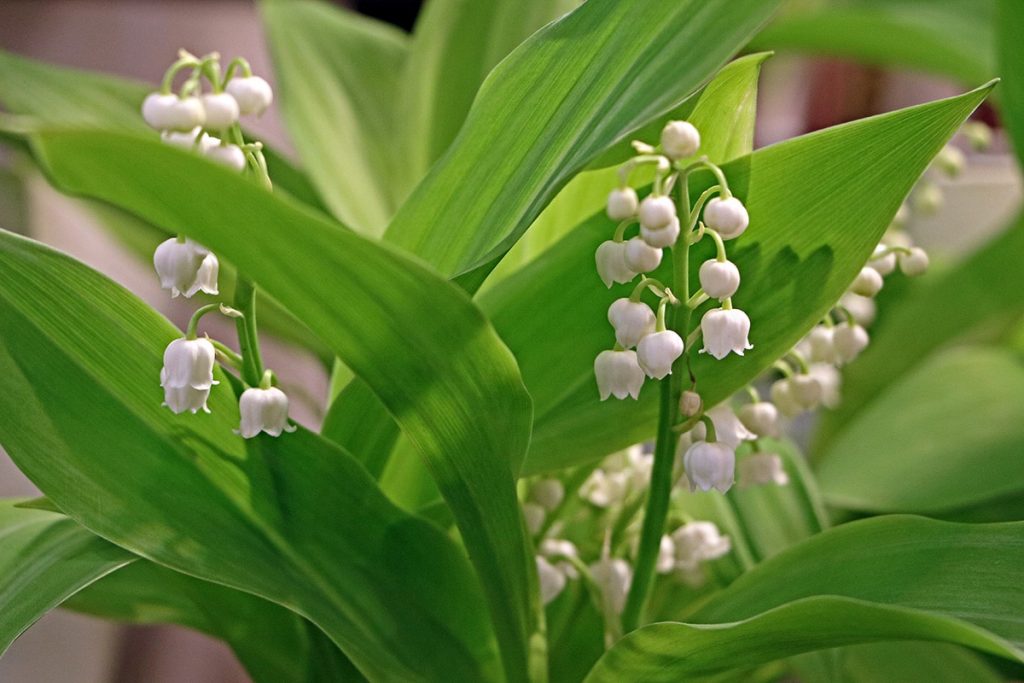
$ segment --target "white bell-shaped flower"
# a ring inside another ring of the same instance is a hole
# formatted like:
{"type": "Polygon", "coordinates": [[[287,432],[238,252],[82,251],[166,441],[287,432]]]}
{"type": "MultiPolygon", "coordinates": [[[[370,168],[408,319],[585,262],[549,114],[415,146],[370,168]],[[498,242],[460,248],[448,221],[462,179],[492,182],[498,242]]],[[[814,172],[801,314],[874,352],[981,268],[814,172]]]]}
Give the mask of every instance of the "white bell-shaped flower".
{"type": "Polygon", "coordinates": [[[720,261],[716,259],[711,259],[704,262],[699,269],[699,281],[705,293],[711,298],[722,299],[732,297],[736,292],[740,284],[740,273],[738,268],[728,260],[720,261]]]}
{"type": "Polygon", "coordinates": [[[661,379],[671,373],[672,364],[682,355],[684,348],[684,343],[681,337],[671,329],[658,332],[654,332],[643,337],[637,345],[637,358],[640,366],[646,375],[654,379],[661,379]]]}
{"type": "Polygon", "coordinates": [[[687,121],[669,121],[663,129],[660,138],[662,150],[666,156],[674,160],[690,157],[698,151],[701,141],[698,129],[687,121]]]}
{"type": "Polygon", "coordinates": [[[760,401],[747,404],[741,407],[737,414],[739,419],[745,427],[758,437],[777,437],[779,433],[778,423],[779,415],[779,410],[773,403],[765,401],[760,401]]]}
{"type": "Polygon", "coordinates": [[[912,200],[915,211],[926,216],[936,214],[943,206],[945,202],[944,194],[941,188],[933,182],[922,182],[917,187],[914,193],[912,200]]]}
{"type": "Polygon", "coordinates": [[[625,263],[629,269],[638,273],[648,273],[657,269],[661,262],[663,257],[662,249],[650,246],[642,237],[638,236],[632,238],[625,243],[625,263]]]}
{"type": "Polygon", "coordinates": [[[530,489],[530,498],[548,511],[552,511],[558,507],[564,498],[565,492],[564,486],[560,480],[552,478],[548,479],[541,479],[535,482],[530,489]]]}
{"type": "Polygon", "coordinates": [[[897,265],[896,258],[896,253],[888,251],[888,247],[882,243],[876,246],[868,265],[884,277],[895,271],[897,265]]]}
{"type": "Polygon", "coordinates": [[[876,269],[865,266],[860,271],[849,288],[853,293],[868,297],[872,297],[876,296],[883,286],[884,282],[882,277],[876,269]]]}
{"type": "Polygon", "coordinates": [[[611,304],[608,311],[608,319],[614,328],[617,343],[624,348],[630,348],[635,346],[646,336],[654,332],[657,317],[647,304],[627,298],[619,298],[611,304]]]}
{"type": "Polygon", "coordinates": [[[240,113],[247,115],[260,115],[269,107],[273,100],[273,91],[268,82],[259,76],[233,77],[226,85],[225,90],[237,101],[240,113]]]}
{"type": "Polygon", "coordinates": [[[910,253],[901,255],[899,259],[899,266],[901,271],[906,275],[912,277],[918,276],[923,274],[927,271],[929,264],[929,258],[926,252],[922,249],[918,247],[911,247],[910,253]]]}
{"type": "Polygon", "coordinates": [[[735,451],[725,443],[715,442],[697,441],[690,446],[684,457],[684,467],[691,492],[698,490],[708,491],[714,488],[723,493],[727,492],[733,483],[735,470],[735,451]]]}
{"type": "Polygon", "coordinates": [[[290,432],[295,431],[296,427],[288,425],[288,415],[289,401],[285,393],[276,387],[264,388],[250,388],[245,390],[240,397],[239,406],[241,421],[238,433],[244,438],[253,438],[261,432],[277,437],[283,432],[290,432]]]}
{"type": "MultiPolygon", "coordinates": [[[[742,442],[756,439],[757,435],[746,428],[728,403],[720,403],[705,413],[710,418],[715,429],[717,441],[726,444],[735,450],[742,442]]],[[[699,422],[688,433],[692,438],[691,443],[706,440],[706,428],[703,422],[699,422]]]]}
{"type": "Polygon", "coordinates": [[[632,568],[625,560],[618,558],[605,558],[589,567],[594,582],[599,588],[604,603],[614,614],[620,614],[624,608],[632,578],[632,568]]]}
{"type": "Polygon", "coordinates": [[[935,158],[933,163],[936,168],[951,177],[957,177],[962,171],[966,164],[966,158],[963,152],[958,148],[952,145],[946,145],[935,158]]]}
{"type": "Polygon", "coordinates": [[[522,512],[525,524],[528,531],[531,535],[536,535],[542,529],[546,516],[546,511],[544,507],[537,503],[530,502],[522,503],[522,512]]]}
{"type": "Polygon", "coordinates": [[[811,375],[802,373],[793,375],[790,379],[789,383],[793,399],[803,407],[809,410],[815,408],[820,404],[822,396],[822,388],[819,382],[811,375]]]}
{"type": "Polygon", "coordinates": [[[807,337],[810,359],[816,362],[834,363],[838,361],[838,356],[834,342],[834,328],[824,325],[818,325],[811,330],[807,337]]]}
{"type": "Polygon", "coordinates": [[[846,309],[853,317],[856,322],[861,325],[868,326],[872,324],[877,314],[877,305],[873,299],[850,292],[846,292],[840,300],[839,305],[846,309]]]}
{"type": "Polygon", "coordinates": [[[656,562],[656,571],[660,574],[667,574],[673,571],[675,567],[675,545],[671,536],[666,534],[662,536],[659,547],[659,551],[656,562]]]}
{"type": "Polygon", "coordinates": [[[835,365],[824,363],[812,363],[808,369],[808,375],[820,386],[820,404],[830,409],[838,407],[841,400],[840,392],[842,375],[835,365]]]}
{"type": "Polygon", "coordinates": [[[240,172],[245,169],[247,161],[245,153],[239,146],[231,144],[220,144],[207,147],[204,151],[206,157],[233,170],[240,172]]]}
{"type": "Polygon", "coordinates": [[[608,472],[604,469],[598,468],[591,473],[581,486],[579,492],[580,496],[596,507],[605,508],[623,501],[629,491],[630,484],[629,477],[620,472],[608,472]]]}
{"type": "Polygon", "coordinates": [[[187,411],[194,413],[200,410],[209,412],[206,404],[212,385],[219,383],[213,380],[213,370],[216,350],[208,339],[189,339],[181,338],[171,342],[165,350],[160,379],[165,392],[164,404],[177,414],[187,411]]]}
{"type": "Polygon", "coordinates": [[[681,393],[679,404],[679,410],[681,415],[687,417],[692,417],[698,414],[701,410],[703,403],[701,397],[697,392],[690,390],[686,390],[681,393]]]}
{"type": "Polygon", "coordinates": [[[834,329],[834,347],[839,361],[845,363],[853,360],[869,345],[869,336],[866,330],[859,324],[851,324],[847,323],[838,324],[834,329]]]}
{"type": "Polygon", "coordinates": [[[798,415],[804,411],[804,406],[798,401],[794,395],[790,379],[786,378],[782,378],[774,382],[770,389],[771,401],[784,416],[791,417],[798,415]]]}
{"type": "Polygon", "coordinates": [[[701,328],[704,347],[700,353],[708,353],[715,358],[721,360],[731,352],[743,356],[745,351],[753,348],[748,339],[750,326],[749,317],[742,311],[738,309],[731,309],[715,308],[706,312],[701,321],[701,328]]]}
{"type": "Polygon", "coordinates": [[[196,149],[202,144],[196,140],[201,136],[203,138],[207,137],[199,126],[187,132],[165,131],[161,132],[161,140],[167,144],[184,149],[196,149]]]}
{"type": "Polygon", "coordinates": [[[723,240],[733,239],[741,235],[749,225],[749,215],[743,203],[736,197],[721,198],[715,197],[708,201],[704,209],[704,224],[718,232],[723,240]]]}
{"type": "Polygon", "coordinates": [[[667,227],[655,230],[642,225],[640,229],[640,238],[652,248],[663,248],[672,247],[676,242],[679,237],[681,229],[678,218],[674,218],[667,227]]]}
{"type": "Polygon", "coordinates": [[[671,536],[674,545],[676,566],[687,568],[696,567],[699,563],[720,558],[729,553],[731,549],[731,542],[728,536],[723,536],[715,524],[708,521],[692,521],[675,530],[671,536]]]}
{"type": "Polygon", "coordinates": [[[639,205],[638,215],[641,226],[651,231],[658,231],[669,227],[673,221],[677,221],[677,214],[675,204],[670,197],[662,195],[648,195],[639,205]]]}
{"type": "Polygon", "coordinates": [[[595,253],[595,259],[598,274],[606,286],[610,288],[613,283],[628,283],[636,277],[637,272],[632,270],[626,265],[625,256],[626,243],[612,240],[607,240],[598,247],[595,253]]]}
{"type": "Polygon", "coordinates": [[[564,589],[567,583],[567,578],[564,573],[554,566],[548,560],[541,556],[536,556],[536,562],[542,603],[546,605],[555,599],[564,589]]]}
{"type": "Polygon", "coordinates": [[[785,470],[781,457],[777,454],[763,453],[756,453],[743,458],[738,464],[738,478],[740,488],[772,484],[774,485],[783,486],[789,483],[789,477],[785,470]]]}
{"type": "Polygon", "coordinates": [[[237,123],[240,113],[239,106],[236,99],[226,92],[204,94],[201,99],[205,112],[205,119],[204,128],[215,131],[223,131],[237,123]]]}
{"type": "Polygon", "coordinates": [[[540,542],[538,549],[541,554],[569,579],[575,579],[579,577],[579,573],[576,567],[568,558],[579,558],[577,547],[570,541],[564,539],[546,538],[540,542]]]}
{"type": "Polygon", "coordinates": [[[181,98],[173,94],[152,93],[145,98],[142,107],[142,114],[145,121],[154,129],[187,132],[205,124],[205,111],[200,100],[195,97],[187,97],[181,98]]]}
{"type": "Polygon", "coordinates": [[[631,350],[618,351],[607,350],[600,353],[595,360],[594,369],[601,400],[605,400],[612,395],[619,399],[624,399],[628,396],[637,399],[643,384],[645,375],[638,362],[637,353],[631,350]]]}
{"type": "Polygon", "coordinates": [[[215,295],[219,293],[217,281],[219,268],[217,257],[200,245],[190,240],[181,241],[171,238],[158,245],[153,258],[154,266],[160,280],[162,288],[170,290],[173,298],[182,295],[189,298],[200,291],[215,295]]]}
{"type": "Polygon", "coordinates": [[[616,221],[621,221],[631,218],[636,214],[639,202],[637,194],[633,188],[629,187],[612,189],[607,199],[606,210],[609,218],[616,221]]]}

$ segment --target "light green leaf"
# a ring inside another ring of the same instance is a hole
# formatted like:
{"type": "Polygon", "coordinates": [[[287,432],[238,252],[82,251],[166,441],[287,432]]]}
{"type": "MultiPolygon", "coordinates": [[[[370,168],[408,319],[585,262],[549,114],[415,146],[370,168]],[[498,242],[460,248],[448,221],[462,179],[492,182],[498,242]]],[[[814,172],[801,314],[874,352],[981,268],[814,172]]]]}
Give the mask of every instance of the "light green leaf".
{"type": "Polygon", "coordinates": [[[334,215],[349,227],[366,234],[381,235],[401,198],[394,193],[392,176],[403,163],[403,148],[396,138],[401,121],[396,103],[398,80],[409,48],[405,34],[389,25],[315,0],[266,0],[261,6],[278,82],[278,95],[290,136],[316,188],[334,215]]]}
{"type": "Polygon", "coordinates": [[[1024,5],[1013,0],[998,0],[996,16],[994,21],[995,41],[999,72],[1005,79],[1002,120],[1008,131],[1019,160],[1024,164],[1024,76],[1021,71],[1024,67],[1024,45],[1020,44],[1021,31],[1024,31],[1024,5]]]}
{"type": "Polygon", "coordinates": [[[899,381],[887,387],[843,430],[819,462],[817,475],[830,505],[863,511],[931,513],[966,506],[1024,490],[1024,428],[1020,408],[1024,403],[1024,366],[1013,353],[992,349],[968,348],[946,352],[927,360],[899,381]]]}
{"type": "MultiPolygon", "coordinates": [[[[841,296],[880,238],[907,192],[938,150],[991,89],[990,85],[963,95],[832,128],[768,147],[723,166],[734,192],[748,205],[752,226],[730,246],[729,256],[743,272],[743,284],[733,303],[750,316],[752,349],[744,356],[717,361],[701,354],[692,365],[705,403],[712,406],[738,390],[791,348],[841,296]]],[[[629,285],[605,289],[594,271],[593,254],[598,245],[612,235],[614,224],[598,213],[533,262],[483,296],[480,302],[515,355],[535,403],[534,435],[524,473],[542,472],[593,459],[651,436],[657,413],[657,392],[651,383],[642,391],[640,401],[599,401],[592,371],[593,358],[614,342],[605,314],[613,299],[629,294],[629,285]]],[[[710,257],[710,245],[702,244],[691,262],[710,257]]],[[[700,191],[702,181],[695,179],[690,192],[700,191]]],[[[655,276],[666,279],[668,263],[655,276]]]]}
{"type": "Polygon", "coordinates": [[[698,0],[618,2],[614,0],[589,0],[575,11],[530,37],[488,76],[456,141],[404,204],[387,231],[386,238],[426,259],[445,275],[461,276],[460,283],[475,291],[491,266],[513,245],[556,193],[597,155],[655,117],[670,110],[711,76],[749,37],[777,6],[776,0],[698,0]]]}
{"type": "MultiPolygon", "coordinates": [[[[897,681],[904,683],[999,683],[1006,680],[979,656],[961,647],[940,643],[904,642],[894,642],[851,646],[841,650],[841,663],[844,683],[875,683],[879,681],[897,681]]],[[[805,679],[803,683],[815,683],[805,679]]]]}
{"type": "Polygon", "coordinates": [[[513,483],[529,439],[531,404],[511,355],[487,321],[461,290],[397,251],[336,227],[285,198],[275,197],[238,175],[180,150],[128,136],[94,132],[56,132],[39,136],[38,144],[54,178],[64,188],[118,204],[165,229],[189,234],[229,260],[304,322],[381,398],[430,469],[455,516],[464,541],[486,591],[510,678],[525,677],[527,642],[534,629],[534,563],[529,554],[513,483]]]}
{"type": "MultiPolygon", "coordinates": [[[[391,506],[359,464],[337,447],[304,430],[278,438],[241,439],[231,432],[238,423],[237,401],[223,373],[209,399],[210,414],[175,416],[162,406],[158,380],[164,346],[181,333],[125,290],[66,256],[9,233],[0,233],[0,370],[5,382],[0,398],[0,441],[19,467],[63,511],[90,530],[141,556],[197,577],[256,594],[293,609],[320,626],[368,677],[434,681],[454,676],[488,680],[496,675],[497,658],[478,585],[462,552],[438,529],[391,506]]],[[[144,164],[169,179],[174,165],[152,160],[164,155],[203,171],[215,166],[157,143],[131,143],[152,147],[144,164]]],[[[117,156],[128,159],[112,142],[123,138],[101,133],[79,133],[60,140],[95,139],[117,156]]],[[[224,200],[225,211],[249,204],[224,200]]],[[[263,203],[276,202],[269,193],[258,191],[263,203]]],[[[211,183],[222,195],[230,183],[211,183]]],[[[296,234],[296,222],[281,221],[296,234]]]]}
{"type": "Polygon", "coordinates": [[[797,8],[775,21],[750,43],[753,49],[789,50],[849,58],[875,65],[909,67],[955,78],[965,85],[993,78],[997,74],[992,51],[992,23],[994,8],[993,0],[842,0],[823,3],[814,9],[797,8]]]}
{"type": "Polygon", "coordinates": [[[55,513],[17,508],[9,501],[0,501],[0,656],[15,639],[45,613],[62,603],[66,598],[104,576],[134,561],[134,555],[87,532],[72,520],[55,513]]]}

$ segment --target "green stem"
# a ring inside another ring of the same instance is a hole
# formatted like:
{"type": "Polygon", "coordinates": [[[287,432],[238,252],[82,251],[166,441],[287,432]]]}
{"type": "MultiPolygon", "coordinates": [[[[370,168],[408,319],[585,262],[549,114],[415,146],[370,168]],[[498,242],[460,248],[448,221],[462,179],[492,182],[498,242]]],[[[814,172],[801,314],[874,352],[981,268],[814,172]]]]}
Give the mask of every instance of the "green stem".
{"type": "Polygon", "coordinates": [[[239,275],[236,282],[236,288],[234,300],[234,307],[243,313],[242,317],[236,319],[236,325],[239,342],[239,346],[243,360],[243,378],[250,387],[255,387],[259,386],[263,377],[263,367],[259,347],[256,322],[256,309],[255,288],[254,284],[243,276],[239,275]]]}
{"type": "Polygon", "coordinates": [[[719,233],[715,230],[706,227],[705,232],[710,235],[714,241],[716,246],[716,260],[719,262],[723,262],[727,261],[727,254],[725,245],[719,233]]]}
{"type": "Polygon", "coordinates": [[[664,297],[665,286],[657,279],[648,277],[644,277],[634,288],[629,297],[630,301],[635,302],[639,302],[644,291],[648,288],[659,297],[664,297]]]}
{"type": "MultiPolygon", "coordinates": [[[[672,374],[660,381],[659,416],[653,466],[632,583],[622,617],[623,632],[628,632],[636,629],[642,617],[650,590],[655,578],[657,559],[666,525],[673,482],[673,468],[678,435],[672,428],[679,421],[678,408],[688,353],[684,353],[674,364],[672,374]]],[[[683,302],[689,299],[689,243],[684,234],[672,248],[673,276],[672,288],[683,302]]],[[[669,312],[668,327],[685,336],[689,324],[691,309],[686,306],[673,306],[669,312]]],[[[680,223],[686,225],[690,220],[690,205],[686,175],[680,175],[680,223]]]]}
{"type": "Polygon", "coordinates": [[[252,70],[250,65],[247,60],[241,57],[236,57],[226,66],[224,81],[225,83],[230,80],[233,76],[235,69],[241,69],[243,77],[252,77],[252,70]]]}
{"type": "Polygon", "coordinates": [[[230,347],[214,339],[209,340],[218,352],[223,355],[232,366],[239,370],[243,367],[244,362],[242,356],[233,351],[230,347]]]}
{"type": "Polygon", "coordinates": [[[713,185],[702,193],[694,205],[691,216],[690,222],[688,226],[687,233],[692,232],[696,226],[699,219],[700,213],[704,205],[713,194],[719,192],[722,188],[718,185],[713,185]]]}
{"type": "Polygon", "coordinates": [[[189,340],[192,340],[196,338],[196,332],[198,323],[203,316],[212,311],[219,309],[220,305],[219,303],[211,303],[203,306],[196,310],[189,322],[186,329],[185,338],[189,340]]]}

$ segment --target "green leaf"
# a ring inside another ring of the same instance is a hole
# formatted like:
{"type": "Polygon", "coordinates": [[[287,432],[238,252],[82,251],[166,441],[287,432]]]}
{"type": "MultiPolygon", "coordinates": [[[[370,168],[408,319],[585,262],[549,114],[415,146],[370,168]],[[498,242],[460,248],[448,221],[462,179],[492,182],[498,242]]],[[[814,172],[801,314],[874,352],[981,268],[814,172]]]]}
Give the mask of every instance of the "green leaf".
{"type": "Polygon", "coordinates": [[[858,645],[845,648],[841,651],[842,670],[844,683],[874,683],[887,680],[903,683],[962,683],[967,680],[976,683],[999,683],[1005,680],[979,656],[961,647],[940,643],[895,642],[858,645]]]}
{"type": "Polygon", "coordinates": [[[487,78],[456,141],[402,207],[385,234],[389,240],[420,255],[446,275],[459,276],[467,288],[474,291],[489,269],[516,241],[560,189],[602,151],[652,119],[668,111],[696,89],[742,45],[778,4],[775,0],[698,0],[618,2],[614,0],[590,0],[567,16],[536,33],[512,53],[487,78]]]}
{"type": "Polygon", "coordinates": [[[1024,490],[1024,425],[1020,418],[1020,406],[1024,404],[1024,366],[1014,354],[996,349],[966,348],[931,357],[899,381],[889,386],[850,422],[820,460],[817,475],[830,505],[863,511],[931,513],[966,506],[1024,490]]]}
{"type": "Polygon", "coordinates": [[[816,9],[799,8],[775,21],[751,42],[751,48],[806,52],[844,57],[875,65],[909,67],[955,78],[965,85],[991,79],[997,73],[991,49],[994,6],[991,0],[846,0],[819,4],[816,9]]]}
{"type": "Polygon", "coordinates": [[[998,59],[999,72],[1005,79],[1002,120],[1008,131],[1019,160],[1024,164],[1024,78],[1021,71],[1024,66],[1024,47],[1020,42],[1021,31],[1024,31],[1024,6],[1012,0],[997,0],[997,10],[994,23],[996,52],[998,59]]]}
{"type": "Polygon", "coordinates": [[[389,25],[315,0],[267,0],[261,4],[265,28],[272,52],[282,113],[287,123],[290,136],[316,188],[334,215],[343,223],[364,234],[381,235],[402,197],[396,196],[391,178],[404,162],[402,145],[397,143],[396,132],[401,123],[396,102],[399,76],[409,50],[406,35],[389,25]]]}
{"type": "Polygon", "coordinates": [[[398,132],[404,140],[403,148],[412,187],[452,142],[462,125],[481,84],[495,65],[531,34],[550,21],[579,5],[578,0],[493,0],[486,2],[468,2],[464,0],[432,0],[423,7],[417,20],[412,39],[410,54],[401,77],[401,112],[415,112],[415,116],[404,116],[398,132]]]}
{"type": "Polygon", "coordinates": [[[191,235],[230,261],[311,328],[384,402],[432,473],[453,512],[488,599],[510,678],[525,678],[527,643],[535,627],[535,568],[523,530],[514,483],[530,435],[531,405],[514,360],[484,317],[458,288],[396,250],[340,229],[286,199],[269,194],[244,178],[181,150],[129,136],[94,132],[56,132],[38,136],[37,143],[53,177],[66,189],[116,203],[166,229],[191,235]]]}
{"type": "Polygon", "coordinates": [[[66,598],[109,573],[131,563],[135,558],[132,554],[87,532],[72,520],[55,513],[17,508],[12,501],[0,501],[0,655],[4,653],[14,640],[45,613],[62,603],[66,598]]]}
{"type": "Polygon", "coordinates": [[[1024,594],[1018,588],[1018,569],[1024,558],[1024,523],[981,525],[954,524],[914,517],[888,516],[848,524],[818,535],[762,563],[708,601],[691,620],[694,624],[666,623],[647,626],[627,636],[607,653],[587,680],[678,680],[686,675],[751,665],[811,650],[877,640],[940,640],[965,645],[1024,662],[1024,621],[1024,594]]]}
{"type": "MultiPolygon", "coordinates": [[[[222,373],[209,399],[210,414],[175,416],[162,406],[158,380],[164,346],[181,333],[125,290],[66,256],[9,233],[0,233],[0,370],[5,382],[0,398],[0,441],[19,467],[63,511],[95,533],[139,555],[190,575],[256,594],[297,611],[321,627],[368,677],[434,681],[452,676],[489,680],[496,676],[497,658],[481,594],[463,553],[439,529],[396,508],[382,496],[362,467],[343,451],[304,429],[282,437],[244,440],[231,433],[238,422],[237,399],[222,373]]],[[[173,176],[173,163],[151,162],[163,155],[202,171],[220,168],[158,143],[134,143],[153,148],[145,164],[167,179],[173,176]]],[[[112,153],[127,159],[110,134],[77,132],[59,140],[97,140],[112,153]]],[[[260,194],[255,204],[278,201],[238,179],[237,183],[260,194]]],[[[208,184],[224,196],[230,182],[208,184]]],[[[249,205],[225,198],[225,210],[249,205]]],[[[296,235],[297,222],[281,221],[296,235]]]]}
{"type": "MultiPolygon", "coordinates": [[[[733,302],[750,316],[753,349],[744,356],[717,361],[700,354],[692,366],[706,405],[716,404],[744,386],[788,350],[835,304],[870,254],[911,186],[933,157],[993,86],[989,85],[963,95],[827,129],[759,150],[723,166],[734,192],[747,204],[752,226],[730,248],[730,258],[743,272],[744,283],[733,302]]],[[[535,402],[534,434],[524,473],[543,472],[592,459],[652,436],[657,412],[657,393],[651,384],[641,392],[640,401],[599,401],[592,371],[593,358],[614,341],[605,315],[613,299],[629,294],[629,285],[605,289],[594,272],[593,253],[601,242],[610,238],[615,225],[600,213],[581,225],[542,256],[484,295],[479,302],[519,361],[520,369],[535,402]]],[[[700,244],[693,263],[710,256],[709,245],[700,244]]],[[[690,192],[700,191],[702,181],[695,179],[690,192]]],[[[669,264],[655,275],[664,278],[669,264]]]]}

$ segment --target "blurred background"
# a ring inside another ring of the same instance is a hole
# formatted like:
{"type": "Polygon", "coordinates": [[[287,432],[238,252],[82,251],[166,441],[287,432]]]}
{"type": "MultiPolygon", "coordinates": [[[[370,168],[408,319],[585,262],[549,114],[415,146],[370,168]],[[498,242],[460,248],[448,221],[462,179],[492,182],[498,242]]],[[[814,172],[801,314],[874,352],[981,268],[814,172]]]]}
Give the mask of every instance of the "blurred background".
{"type": "MultiPolygon", "coordinates": [[[[217,50],[228,58],[239,55],[249,58],[255,72],[275,82],[256,4],[242,0],[4,0],[0,5],[0,48],[52,63],[111,73],[156,84],[181,46],[197,54],[217,50]]],[[[57,610],[46,617],[22,637],[0,661],[0,680],[22,683],[91,683],[105,681],[120,683],[248,680],[226,647],[199,634],[174,627],[124,627],[57,610]]],[[[802,56],[780,52],[764,68],[760,87],[757,146],[862,117],[962,92],[964,85],[918,72],[877,68],[842,59],[802,56]]],[[[934,261],[951,261],[963,256],[1008,222],[1021,202],[1021,182],[992,109],[984,108],[976,116],[997,128],[993,149],[983,154],[968,153],[968,164],[960,178],[942,180],[946,203],[933,217],[916,217],[910,227],[916,241],[930,251],[934,261]]],[[[0,222],[62,249],[130,288],[182,327],[191,313],[191,306],[168,300],[147,266],[75,201],[54,192],[41,179],[29,177],[19,203],[0,206],[0,222]]],[[[264,351],[294,397],[293,417],[314,429],[319,423],[328,390],[328,370],[317,357],[270,339],[264,351]]],[[[340,4],[411,30],[421,3],[412,0],[369,0],[340,4]]],[[[0,450],[0,496],[31,496],[37,493],[0,450]]],[[[291,149],[275,108],[250,127],[256,136],[284,151],[291,149]]],[[[8,167],[17,160],[0,156],[8,167]]]]}

